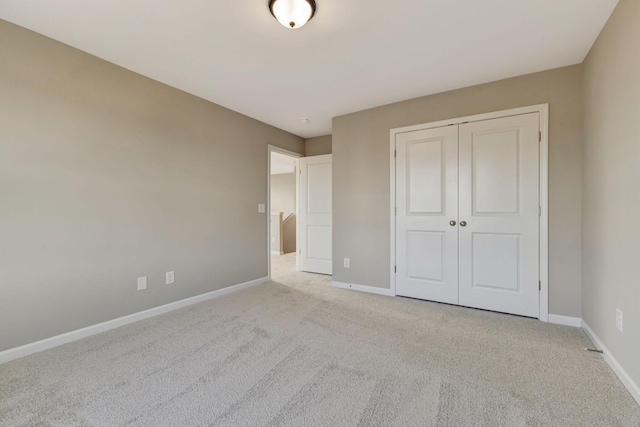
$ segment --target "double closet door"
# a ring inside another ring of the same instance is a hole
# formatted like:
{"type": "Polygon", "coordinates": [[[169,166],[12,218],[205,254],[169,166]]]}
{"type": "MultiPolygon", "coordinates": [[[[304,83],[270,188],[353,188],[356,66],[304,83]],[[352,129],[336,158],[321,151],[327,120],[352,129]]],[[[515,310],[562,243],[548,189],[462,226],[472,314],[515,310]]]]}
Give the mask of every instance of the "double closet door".
{"type": "Polygon", "coordinates": [[[396,294],[416,298],[539,318],[539,113],[521,115],[396,134],[396,294]]]}

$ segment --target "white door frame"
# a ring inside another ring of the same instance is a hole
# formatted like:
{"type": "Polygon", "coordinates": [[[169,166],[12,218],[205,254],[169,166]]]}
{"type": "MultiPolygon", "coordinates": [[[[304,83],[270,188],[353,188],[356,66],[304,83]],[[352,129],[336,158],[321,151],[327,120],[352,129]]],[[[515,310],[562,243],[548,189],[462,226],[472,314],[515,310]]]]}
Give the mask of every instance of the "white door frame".
{"type": "Polygon", "coordinates": [[[396,295],[396,277],[395,273],[396,259],[396,220],[395,215],[396,195],[395,143],[397,134],[419,130],[493,119],[539,112],[541,138],[540,147],[540,203],[541,209],[539,238],[540,242],[539,276],[540,280],[540,307],[539,320],[549,322],[549,244],[548,233],[549,229],[548,210],[548,137],[549,103],[464,117],[392,129],[390,131],[390,289],[392,295],[396,295]]]}
{"type": "MultiPolygon", "coordinates": [[[[296,158],[297,159],[304,157],[305,155],[269,144],[267,154],[267,190],[266,213],[267,241],[267,249],[268,271],[267,273],[268,281],[271,281],[271,229],[270,225],[271,209],[271,153],[275,152],[296,158]]],[[[299,173],[296,173],[296,249],[298,248],[298,236],[299,232],[298,227],[298,217],[299,181],[299,173]]],[[[296,269],[298,269],[298,252],[296,251],[296,269]]],[[[299,163],[296,159],[296,171],[299,170],[299,163]]]]}

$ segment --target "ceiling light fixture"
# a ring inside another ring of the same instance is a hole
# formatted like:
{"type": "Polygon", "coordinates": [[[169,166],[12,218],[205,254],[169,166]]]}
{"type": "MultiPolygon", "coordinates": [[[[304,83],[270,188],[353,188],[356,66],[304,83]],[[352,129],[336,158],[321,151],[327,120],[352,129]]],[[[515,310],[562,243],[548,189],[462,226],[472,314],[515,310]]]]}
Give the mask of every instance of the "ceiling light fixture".
{"type": "Polygon", "coordinates": [[[269,9],[274,17],[284,26],[291,29],[296,29],[301,27],[307,23],[314,15],[316,10],[316,5],[315,0],[269,0],[269,9]]]}

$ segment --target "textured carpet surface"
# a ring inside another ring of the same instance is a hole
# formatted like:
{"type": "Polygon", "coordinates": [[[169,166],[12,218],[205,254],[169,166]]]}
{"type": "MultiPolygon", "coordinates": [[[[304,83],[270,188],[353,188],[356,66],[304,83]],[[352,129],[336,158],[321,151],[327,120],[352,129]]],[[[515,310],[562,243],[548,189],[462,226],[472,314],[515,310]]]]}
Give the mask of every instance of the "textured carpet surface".
{"type": "Polygon", "coordinates": [[[0,365],[0,426],[126,426],[218,426],[359,426],[640,426],[640,409],[599,355],[582,350],[591,344],[580,329],[551,325],[529,319],[402,298],[392,298],[330,288],[330,277],[293,272],[293,256],[274,257],[273,282],[140,322],[15,361],[0,365]]]}

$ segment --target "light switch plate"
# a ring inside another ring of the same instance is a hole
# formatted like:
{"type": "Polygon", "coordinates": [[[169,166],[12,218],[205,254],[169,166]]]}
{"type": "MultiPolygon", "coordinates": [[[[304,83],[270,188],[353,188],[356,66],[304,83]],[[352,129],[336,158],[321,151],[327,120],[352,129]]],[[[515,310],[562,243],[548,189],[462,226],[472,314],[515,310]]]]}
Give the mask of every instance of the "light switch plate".
{"type": "Polygon", "coordinates": [[[139,291],[147,289],[147,276],[142,276],[144,277],[139,277],[137,280],[137,287],[138,291],[139,291]]]}
{"type": "Polygon", "coordinates": [[[167,285],[172,284],[175,282],[175,278],[174,271],[169,271],[171,272],[166,272],[166,283],[167,285]]]}
{"type": "Polygon", "coordinates": [[[348,258],[344,258],[344,268],[350,268],[350,259],[348,258]]]}
{"type": "Polygon", "coordinates": [[[258,204],[258,213],[265,213],[265,204],[258,204]]]}

